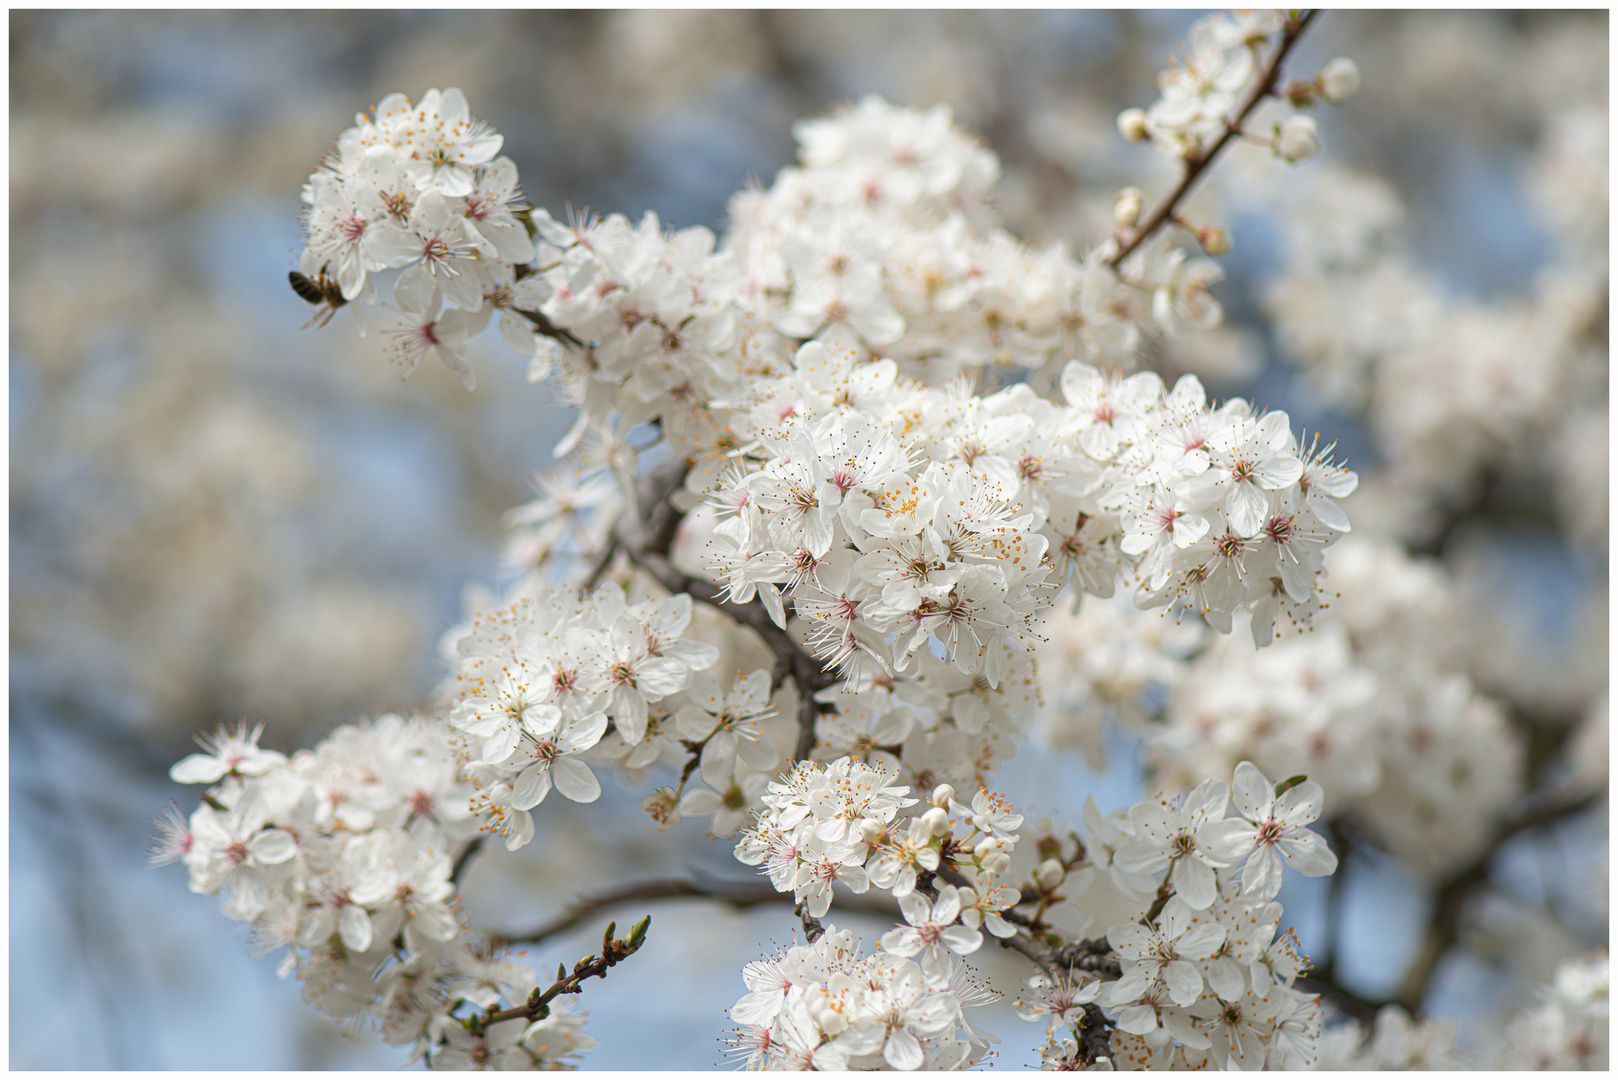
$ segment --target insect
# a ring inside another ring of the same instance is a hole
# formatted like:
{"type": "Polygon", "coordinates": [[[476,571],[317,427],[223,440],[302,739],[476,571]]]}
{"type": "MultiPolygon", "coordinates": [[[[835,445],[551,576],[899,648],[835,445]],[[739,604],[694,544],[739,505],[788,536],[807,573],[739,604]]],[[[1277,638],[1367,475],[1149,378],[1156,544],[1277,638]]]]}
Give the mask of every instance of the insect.
{"type": "Polygon", "coordinates": [[[323,327],[329,323],[338,309],[347,302],[338,283],[327,275],[323,266],[314,279],[298,271],[291,271],[288,276],[291,287],[296,294],[308,303],[322,306],[301,329],[316,326],[323,327]]]}

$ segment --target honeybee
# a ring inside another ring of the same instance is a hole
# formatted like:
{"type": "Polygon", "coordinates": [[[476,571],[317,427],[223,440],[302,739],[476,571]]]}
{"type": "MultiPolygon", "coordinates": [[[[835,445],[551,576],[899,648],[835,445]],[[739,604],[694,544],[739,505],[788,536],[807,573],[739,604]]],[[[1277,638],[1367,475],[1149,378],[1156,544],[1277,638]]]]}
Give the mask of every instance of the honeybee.
{"type": "Polygon", "coordinates": [[[316,326],[323,327],[329,323],[339,308],[347,302],[338,283],[327,275],[326,268],[322,267],[316,277],[312,278],[298,271],[289,272],[289,281],[292,289],[301,299],[311,304],[320,305],[320,309],[300,329],[316,326]]]}

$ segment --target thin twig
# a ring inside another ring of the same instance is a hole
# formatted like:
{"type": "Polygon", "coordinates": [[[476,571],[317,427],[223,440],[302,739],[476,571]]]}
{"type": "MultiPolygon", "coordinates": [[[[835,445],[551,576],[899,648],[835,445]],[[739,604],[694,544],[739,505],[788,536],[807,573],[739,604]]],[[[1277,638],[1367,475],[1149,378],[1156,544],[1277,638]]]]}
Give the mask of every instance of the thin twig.
{"type": "MultiPolygon", "coordinates": [[[[630,883],[597,895],[581,898],[568,907],[563,914],[533,928],[490,937],[495,944],[536,944],[563,933],[607,909],[624,903],[696,898],[716,900],[737,909],[769,904],[790,904],[793,894],[777,892],[769,882],[760,880],[689,879],[653,879],[630,883]]],[[[896,904],[884,894],[869,893],[836,898],[839,909],[895,917],[899,912],[896,904]]]]}
{"type": "Polygon", "coordinates": [[[651,916],[646,916],[635,925],[628,939],[612,939],[615,924],[609,923],[604,934],[601,954],[586,957],[577,962],[571,974],[559,965],[557,980],[542,993],[536,986],[525,1004],[502,1010],[490,1010],[481,1015],[475,1014],[465,1020],[465,1026],[475,1035],[482,1034],[493,1024],[512,1019],[540,1020],[549,1015],[549,1003],[562,994],[580,993],[580,984],[589,977],[604,978],[609,969],[636,952],[643,944],[651,916]]]}
{"type": "Polygon", "coordinates": [[[1264,98],[1274,92],[1284,60],[1306,28],[1319,14],[1319,10],[1310,10],[1286,26],[1279,46],[1220,138],[1206,152],[1184,159],[1182,176],[1175,188],[1153,209],[1116,254],[1105,260],[1106,265],[1117,271],[1122,262],[1176,214],[1179,204],[1224,148],[1237,137],[1245,120],[1264,98]]]}
{"type": "Polygon", "coordinates": [[[484,842],[484,837],[480,835],[473,838],[469,842],[456,857],[452,866],[450,878],[451,882],[458,884],[464,871],[472,858],[481,850],[484,842]]]}

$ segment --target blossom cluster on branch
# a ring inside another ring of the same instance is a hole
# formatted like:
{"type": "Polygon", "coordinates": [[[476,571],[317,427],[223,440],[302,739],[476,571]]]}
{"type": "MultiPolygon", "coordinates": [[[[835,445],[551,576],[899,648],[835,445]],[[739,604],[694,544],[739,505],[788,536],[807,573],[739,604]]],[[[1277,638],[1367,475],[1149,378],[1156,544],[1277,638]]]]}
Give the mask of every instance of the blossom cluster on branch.
{"type": "MultiPolygon", "coordinates": [[[[1499,716],[1443,658],[1419,570],[1345,538],[1358,477],[1279,412],[1135,369],[1142,338],[1211,329],[1223,315],[1208,291],[1230,237],[1180,216],[1179,201],[1226,144],[1257,141],[1291,164],[1319,148],[1314,121],[1296,114],[1266,134],[1243,127],[1265,99],[1297,110],[1347,100],[1359,85],[1353,62],[1335,59],[1311,82],[1282,83],[1282,62],[1315,14],[1271,11],[1201,19],[1152,107],[1120,116],[1119,127],[1181,163],[1181,184],[1149,213],[1138,190],[1119,194],[1116,233],[1083,255],[1026,246],[998,225],[992,194],[1000,163],[941,108],[916,112],[872,98],[796,128],[800,164],[733,197],[728,231],[665,230],[656,215],[556,218],[523,202],[515,167],[458,90],[386,98],[345,133],[306,189],[308,240],[293,286],[329,314],[351,304],[391,337],[406,374],[431,353],[473,388],[465,342],[498,316],[502,339],[578,413],[535,500],[510,514],[517,579],[499,594],[469,590],[464,620],[442,638],[447,676],[420,715],[352,724],[291,759],[257,748],[258,730],[221,734],[173,770],[175,780],[212,785],[191,819],[171,818],[156,857],[184,859],[194,892],[219,893],[327,1016],[369,1019],[437,1067],[560,1067],[591,1044],[578,1017],[550,1004],[638,950],[646,923],[543,987],[502,938],[476,937],[457,906],[458,871],[490,832],[512,852],[544,837],[547,795],[594,803],[604,769],[638,786],[649,769],[678,774],[642,804],[660,830],[702,816],[797,914],[808,940],[746,967],[730,1045],[748,1068],[961,1068],[982,1060],[992,1041],[964,1012],[999,995],[960,959],[995,943],[1034,964],[1017,1009],[1047,1027],[1040,1056],[1048,1067],[1307,1067],[1322,1059],[1324,1010],[1278,901],[1284,868],[1330,876],[1339,858],[1313,829],[1329,799],[1355,799],[1390,844],[1421,848],[1406,807],[1432,795],[1435,814],[1490,816],[1511,800],[1511,742],[1476,740],[1499,716]],[[1099,750],[1102,716],[1146,733],[1157,794],[1124,810],[1086,804],[1084,836],[1026,824],[992,780],[1040,710],[1045,659],[1053,741],[1099,750]],[[903,916],[871,953],[822,918],[874,889],[903,916]],[[1438,796],[1420,775],[1436,741],[1450,770],[1438,796]],[[1194,234],[1201,255],[1172,242],[1169,225],[1194,234]],[[1141,704],[1149,689],[1167,696],[1161,719],[1141,704]]],[[[1526,1024],[1538,1032],[1587,1016],[1578,1003],[1526,1024]]],[[[1358,1030],[1331,1043],[1339,1059],[1358,1053],[1358,1030]]]]}

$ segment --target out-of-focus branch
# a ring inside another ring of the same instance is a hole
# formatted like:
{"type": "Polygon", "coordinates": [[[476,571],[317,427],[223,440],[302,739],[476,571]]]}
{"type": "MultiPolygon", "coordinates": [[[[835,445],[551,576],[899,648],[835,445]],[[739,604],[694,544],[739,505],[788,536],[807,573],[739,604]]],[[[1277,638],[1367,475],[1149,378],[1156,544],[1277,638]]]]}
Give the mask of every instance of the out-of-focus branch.
{"type": "Polygon", "coordinates": [[[1487,881],[1489,868],[1495,855],[1506,841],[1524,832],[1548,826],[1589,809],[1605,796],[1603,792],[1580,789],[1553,795],[1520,812],[1501,826],[1486,850],[1476,858],[1447,877],[1435,891],[1433,908],[1423,940],[1406,972],[1394,1000],[1415,1014],[1420,1007],[1437,964],[1458,939],[1462,914],[1473,889],[1487,881]]]}
{"type": "Polygon", "coordinates": [[[1115,270],[1159,229],[1176,215],[1179,206],[1203,174],[1226,146],[1240,135],[1243,123],[1265,97],[1274,93],[1280,77],[1283,62],[1305,30],[1319,14],[1319,10],[1309,10],[1290,20],[1283,32],[1281,42],[1218,140],[1204,152],[1184,160],[1181,178],[1175,187],[1144,219],[1115,254],[1106,260],[1106,265],[1115,270]]]}
{"type": "MultiPolygon", "coordinates": [[[[624,903],[695,898],[715,900],[739,910],[766,904],[792,904],[792,894],[777,892],[769,882],[760,880],[684,879],[652,879],[627,884],[612,890],[577,900],[559,916],[531,929],[490,936],[495,944],[535,944],[564,933],[602,911],[624,903]]],[[[837,909],[897,917],[900,911],[886,894],[869,893],[837,897],[837,909]]]]}

